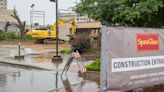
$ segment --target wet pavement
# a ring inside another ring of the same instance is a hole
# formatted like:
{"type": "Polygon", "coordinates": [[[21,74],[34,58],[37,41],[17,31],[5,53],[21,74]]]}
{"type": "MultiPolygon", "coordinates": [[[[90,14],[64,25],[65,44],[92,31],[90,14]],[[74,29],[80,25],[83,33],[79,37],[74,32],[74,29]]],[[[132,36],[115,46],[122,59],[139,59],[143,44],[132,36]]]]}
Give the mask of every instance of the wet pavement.
{"type": "MultiPolygon", "coordinates": [[[[63,62],[57,64],[53,62],[52,63],[52,58],[55,54],[55,48],[53,46],[49,45],[45,45],[41,46],[43,45],[38,46],[40,45],[33,46],[35,45],[31,46],[22,46],[21,51],[21,55],[23,55],[26,57],[23,59],[19,60],[15,60],[15,56],[18,55],[18,49],[16,45],[0,45],[0,51],[2,51],[5,53],[1,53],[0,56],[0,61],[14,64],[27,65],[41,68],[49,70],[56,70],[56,67],[58,67],[58,70],[62,70],[66,62],[69,57],[69,55],[61,55],[63,58],[63,62]],[[47,47],[44,47],[45,46],[47,47]]],[[[72,65],[77,65],[76,62],[73,62],[72,65]]],[[[85,64],[91,63],[89,62],[85,62],[85,64]]]]}
{"type": "Polygon", "coordinates": [[[11,67],[11,65],[7,65],[7,64],[0,63],[0,75],[5,74],[11,73],[24,71],[24,69],[23,68],[15,67],[11,67]]]}
{"type": "Polygon", "coordinates": [[[69,72],[66,77],[66,75],[63,75],[61,78],[59,74],[58,77],[53,71],[49,71],[31,70],[21,70],[13,68],[14,70],[14,72],[8,72],[0,74],[0,92],[87,92],[91,91],[98,92],[99,90],[99,83],[95,81],[87,79],[88,78],[78,76],[78,74],[76,73],[71,73],[69,72]]]}
{"type": "MultiPolygon", "coordinates": [[[[47,45],[31,45],[33,46],[26,45],[22,46],[21,50],[21,54],[25,55],[25,59],[19,60],[15,60],[14,57],[18,52],[17,45],[0,45],[0,51],[4,53],[0,53],[0,61],[12,63],[17,64],[29,65],[44,68],[52,71],[46,71],[35,69],[31,69],[23,67],[15,66],[8,64],[0,63],[0,92],[87,92],[92,91],[90,92],[95,92],[99,91],[99,78],[93,79],[92,80],[92,75],[89,79],[89,77],[85,77],[79,76],[77,72],[79,71],[78,67],[76,62],[73,62],[67,75],[68,76],[63,75],[62,79],[59,75],[57,76],[56,70],[58,70],[59,74],[60,74],[69,56],[70,55],[62,55],[64,61],[58,64],[53,63],[51,59],[55,53],[55,46],[47,45]]],[[[85,64],[91,63],[89,62],[85,62],[85,64]]]]}

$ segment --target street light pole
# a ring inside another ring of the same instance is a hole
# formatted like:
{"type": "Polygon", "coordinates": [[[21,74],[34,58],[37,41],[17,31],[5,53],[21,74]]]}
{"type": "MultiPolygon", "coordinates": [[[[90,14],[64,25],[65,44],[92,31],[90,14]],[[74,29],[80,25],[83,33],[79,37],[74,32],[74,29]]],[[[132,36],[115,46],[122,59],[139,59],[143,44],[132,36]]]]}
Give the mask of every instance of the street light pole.
{"type": "Polygon", "coordinates": [[[56,55],[58,58],[58,0],[56,0],[56,55]]]}
{"type": "Polygon", "coordinates": [[[30,20],[31,28],[33,28],[33,19],[32,12],[33,14],[33,8],[35,5],[36,4],[32,4],[30,7],[32,8],[32,10],[30,10],[30,20]]]}
{"type": "Polygon", "coordinates": [[[52,2],[56,2],[56,57],[55,55],[52,59],[52,62],[62,62],[63,58],[62,57],[58,55],[58,42],[59,44],[58,40],[59,42],[59,37],[58,36],[59,32],[58,19],[58,0],[49,0],[52,2]]]}

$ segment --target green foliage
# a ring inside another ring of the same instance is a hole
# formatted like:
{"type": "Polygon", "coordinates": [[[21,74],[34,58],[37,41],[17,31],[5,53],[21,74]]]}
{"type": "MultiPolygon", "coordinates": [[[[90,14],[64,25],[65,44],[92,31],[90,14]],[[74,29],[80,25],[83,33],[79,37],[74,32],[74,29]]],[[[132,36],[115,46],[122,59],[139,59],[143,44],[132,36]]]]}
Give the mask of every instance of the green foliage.
{"type": "Polygon", "coordinates": [[[162,29],[164,29],[164,26],[161,26],[162,29]]]}
{"type": "Polygon", "coordinates": [[[0,30],[0,39],[1,41],[6,40],[14,40],[20,38],[13,32],[7,32],[0,30]]]}
{"type": "Polygon", "coordinates": [[[4,41],[6,37],[4,36],[6,36],[4,31],[0,30],[0,38],[1,42],[3,39],[4,41]]]}
{"type": "Polygon", "coordinates": [[[29,40],[33,40],[32,36],[27,34],[25,34],[23,38],[24,40],[28,41],[29,40]]]}
{"type": "Polygon", "coordinates": [[[62,50],[59,52],[62,54],[71,54],[72,50],[73,49],[67,48],[62,50]]]}
{"type": "Polygon", "coordinates": [[[3,40],[8,41],[21,40],[32,40],[32,37],[29,35],[24,35],[23,39],[22,37],[21,39],[18,35],[17,36],[15,32],[8,32],[0,30],[0,41],[5,41],[3,40]]]}
{"type": "Polygon", "coordinates": [[[114,25],[117,24],[117,25],[130,26],[149,27],[159,27],[164,24],[164,0],[81,0],[81,2],[76,6],[75,10],[79,13],[83,15],[87,14],[90,17],[96,20],[98,20],[104,23],[110,23],[114,25]]]}
{"type": "Polygon", "coordinates": [[[86,69],[90,71],[100,71],[100,59],[96,59],[95,61],[94,59],[94,62],[86,66],[86,69]]]}
{"type": "Polygon", "coordinates": [[[13,32],[5,32],[6,38],[4,39],[9,40],[15,40],[20,38],[13,32]]]}

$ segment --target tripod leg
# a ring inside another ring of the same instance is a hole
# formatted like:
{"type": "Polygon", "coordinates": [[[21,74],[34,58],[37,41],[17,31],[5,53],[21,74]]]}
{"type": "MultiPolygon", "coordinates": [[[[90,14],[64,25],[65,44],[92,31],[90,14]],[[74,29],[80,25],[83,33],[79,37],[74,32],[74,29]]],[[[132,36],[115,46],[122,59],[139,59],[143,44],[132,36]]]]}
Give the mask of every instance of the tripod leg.
{"type": "Polygon", "coordinates": [[[80,61],[82,64],[84,72],[87,73],[87,71],[84,64],[84,59],[81,58],[80,61]]]}
{"type": "Polygon", "coordinates": [[[84,68],[84,63],[82,59],[80,59],[81,62],[84,68]]]}
{"type": "Polygon", "coordinates": [[[76,59],[76,61],[80,71],[81,73],[81,68],[79,63],[77,62],[80,61],[76,59]]]}
{"type": "Polygon", "coordinates": [[[61,74],[62,77],[63,74],[65,70],[66,72],[66,74],[68,70],[72,62],[73,62],[74,56],[70,56],[65,65],[63,70],[61,74]]]}
{"type": "Polygon", "coordinates": [[[66,73],[67,75],[67,73],[69,69],[69,67],[67,67],[65,75],[66,73]]]}
{"type": "Polygon", "coordinates": [[[66,67],[65,66],[62,72],[61,75],[62,76],[64,72],[66,67]]]}

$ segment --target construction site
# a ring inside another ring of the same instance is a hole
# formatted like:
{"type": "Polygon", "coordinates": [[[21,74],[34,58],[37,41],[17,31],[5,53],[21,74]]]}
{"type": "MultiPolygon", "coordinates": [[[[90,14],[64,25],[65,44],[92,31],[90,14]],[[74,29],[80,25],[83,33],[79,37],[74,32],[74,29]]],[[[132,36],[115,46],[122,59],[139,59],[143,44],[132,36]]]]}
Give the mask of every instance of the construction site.
{"type": "Polygon", "coordinates": [[[164,61],[164,47],[163,49],[164,41],[164,11],[164,1],[162,0],[154,1],[156,0],[122,0],[124,1],[116,0],[49,0],[0,0],[0,92],[164,92],[164,75],[163,71],[164,61]]]}

